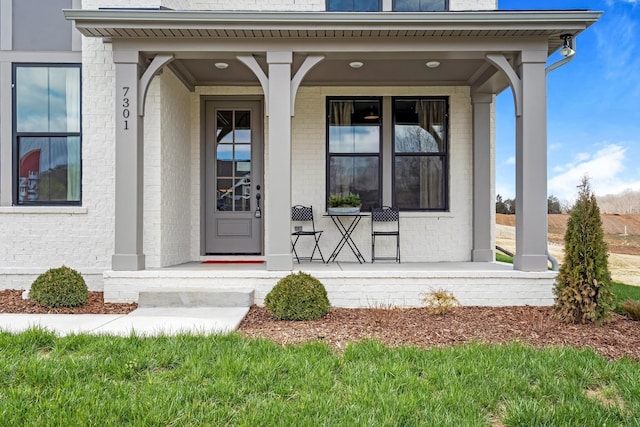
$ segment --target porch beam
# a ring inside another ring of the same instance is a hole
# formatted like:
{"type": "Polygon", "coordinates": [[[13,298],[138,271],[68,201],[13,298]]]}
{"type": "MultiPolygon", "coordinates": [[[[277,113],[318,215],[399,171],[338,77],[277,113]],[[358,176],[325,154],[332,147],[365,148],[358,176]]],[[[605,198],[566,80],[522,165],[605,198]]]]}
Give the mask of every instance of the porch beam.
{"type": "Polygon", "coordinates": [[[490,93],[472,93],[473,119],[473,238],[472,261],[477,262],[493,262],[495,258],[495,211],[492,194],[494,170],[494,148],[492,143],[491,112],[494,100],[494,96],[490,93]]]}
{"type": "Polygon", "coordinates": [[[295,103],[297,92],[302,81],[308,72],[316,65],[324,59],[324,56],[307,56],[293,78],[291,82],[291,116],[293,117],[295,114],[295,103]]]}
{"type": "Polygon", "coordinates": [[[486,54],[486,59],[504,73],[508,80],[513,96],[515,107],[516,116],[521,116],[522,112],[522,81],[515,71],[511,66],[504,55],[500,54],[486,54]]]}
{"type": "Polygon", "coordinates": [[[112,269],[123,271],[145,270],[145,258],[143,251],[143,117],[137,113],[141,99],[139,98],[140,56],[138,51],[115,51],[113,56],[115,65],[116,96],[115,109],[116,126],[115,135],[116,140],[115,189],[115,252],[112,258],[112,269]]]}
{"type": "Polygon", "coordinates": [[[156,55],[144,72],[139,82],[138,89],[138,116],[144,116],[145,101],[148,88],[154,76],[158,75],[167,64],[174,60],[174,55],[156,55]]]}
{"type": "Polygon", "coordinates": [[[265,176],[266,180],[265,215],[266,224],[265,255],[268,270],[292,270],[293,264],[290,245],[291,223],[291,111],[291,67],[294,54],[290,51],[267,51],[268,74],[269,72],[267,107],[269,111],[269,134],[267,168],[265,176]]]}
{"type": "Polygon", "coordinates": [[[236,57],[239,61],[246,65],[255,75],[258,79],[262,87],[265,98],[265,115],[269,117],[269,97],[270,93],[269,88],[269,78],[264,72],[253,55],[242,55],[236,57]]]}
{"type": "Polygon", "coordinates": [[[546,255],[547,239],[547,108],[545,63],[547,58],[545,51],[526,51],[522,53],[519,68],[519,73],[522,83],[522,114],[516,118],[516,254],[514,260],[514,268],[523,271],[546,271],[548,263],[546,255]]]}
{"type": "Polygon", "coordinates": [[[484,59],[487,52],[498,52],[513,53],[523,50],[533,49],[537,46],[548,41],[545,37],[533,37],[525,39],[513,38],[479,37],[474,38],[464,37],[450,37],[434,39],[433,37],[395,38],[370,36],[365,39],[345,37],[321,38],[291,38],[225,39],[213,44],[209,39],[202,39],[158,38],[118,39],[118,44],[124,47],[136,48],[141,51],[158,52],[171,52],[179,59],[196,59],[209,57],[207,53],[215,52],[226,55],[230,58],[251,56],[252,52],[264,52],[290,49],[295,46],[295,52],[305,52],[310,55],[326,55],[329,51],[332,58],[337,57],[347,59],[353,56],[353,52],[365,53],[373,58],[388,58],[390,54],[395,58],[465,59],[470,57],[474,59],[484,59]]]}

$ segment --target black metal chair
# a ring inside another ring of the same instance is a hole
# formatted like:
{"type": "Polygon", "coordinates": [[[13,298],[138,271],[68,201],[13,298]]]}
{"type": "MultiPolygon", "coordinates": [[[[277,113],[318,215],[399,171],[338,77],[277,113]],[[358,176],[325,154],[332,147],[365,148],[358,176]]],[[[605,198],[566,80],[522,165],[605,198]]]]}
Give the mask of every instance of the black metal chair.
{"type": "Polygon", "coordinates": [[[372,208],[371,215],[372,262],[372,263],[378,260],[393,260],[400,263],[400,238],[399,215],[398,209],[392,207],[384,206],[381,208],[372,208]],[[395,257],[379,257],[381,256],[376,257],[375,252],[376,237],[390,237],[396,237],[396,253],[395,257]]]}
{"type": "Polygon", "coordinates": [[[319,246],[319,241],[323,231],[319,230],[316,230],[312,206],[308,206],[296,205],[291,208],[291,219],[294,224],[294,230],[292,233],[292,251],[298,263],[300,263],[300,259],[311,261],[320,260],[324,263],[325,261],[319,246]],[[296,248],[297,241],[304,236],[311,236],[314,240],[314,247],[310,257],[299,257],[296,248]],[[310,224],[312,230],[304,230],[303,226],[295,226],[295,223],[303,223],[310,224]],[[320,255],[320,259],[316,258],[315,255],[316,249],[320,255]]]}

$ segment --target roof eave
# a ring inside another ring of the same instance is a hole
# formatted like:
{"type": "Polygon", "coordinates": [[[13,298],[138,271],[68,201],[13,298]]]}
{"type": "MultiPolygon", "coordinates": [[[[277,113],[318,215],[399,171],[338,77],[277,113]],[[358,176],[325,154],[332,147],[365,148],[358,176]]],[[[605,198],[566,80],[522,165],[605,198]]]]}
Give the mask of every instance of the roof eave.
{"type": "Polygon", "coordinates": [[[79,28],[86,26],[124,26],[139,25],[144,27],[161,25],[195,27],[228,26],[248,29],[270,27],[293,28],[306,28],[311,27],[325,29],[339,28],[344,29],[383,28],[396,27],[400,28],[413,27],[447,29],[480,29],[509,27],[510,28],[535,29],[555,28],[562,25],[574,28],[586,28],[598,20],[603,12],[577,10],[571,11],[469,11],[406,13],[396,12],[373,12],[369,13],[333,12],[213,11],[137,10],[104,10],[68,9],[63,11],[66,20],[74,20],[79,28]]]}

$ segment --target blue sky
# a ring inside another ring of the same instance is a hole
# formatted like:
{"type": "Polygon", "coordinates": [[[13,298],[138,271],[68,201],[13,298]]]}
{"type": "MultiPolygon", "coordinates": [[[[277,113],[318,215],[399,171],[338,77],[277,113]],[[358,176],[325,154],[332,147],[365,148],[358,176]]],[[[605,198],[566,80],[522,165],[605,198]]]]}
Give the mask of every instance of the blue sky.
{"type": "MultiPolygon", "coordinates": [[[[573,201],[577,192],[576,186],[585,174],[590,177],[592,188],[598,196],[623,192],[628,189],[640,191],[640,0],[498,0],[499,10],[560,9],[586,9],[605,12],[600,20],[576,38],[576,57],[571,62],[548,75],[548,194],[557,196],[561,200],[573,201]]],[[[496,159],[496,193],[508,198],[515,197],[515,119],[511,90],[500,93],[497,100],[496,159]]],[[[549,60],[550,64],[561,58],[556,52],[549,60]]]]}

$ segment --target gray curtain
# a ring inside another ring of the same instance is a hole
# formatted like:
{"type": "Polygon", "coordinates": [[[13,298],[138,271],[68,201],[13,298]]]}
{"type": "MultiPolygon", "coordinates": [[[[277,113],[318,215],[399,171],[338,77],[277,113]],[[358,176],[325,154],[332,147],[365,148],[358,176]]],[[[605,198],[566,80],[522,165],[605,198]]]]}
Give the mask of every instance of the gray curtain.
{"type": "MultiPolygon", "coordinates": [[[[424,208],[435,207],[441,206],[444,195],[443,177],[443,165],[440,157],[422,157],[419,165],[420,183],[420,206],[424,208]]],[[[444,152],[445,150],[442,134],[444,130],[444,120],[445,116],[443,104],[439,102],[435,102],[426,100],[421,100],[416,103],[416,108],[419,118],[420,126],[428,132],[432,138],[428,138],[426,147],[420,147],[424,148],[424,152],[444,152]]]]}
{"type": "Polygon", "coordinates": [[[354,105],[353,101],[331,101],[331,126],[351,126],[351,118],[354,111],[354,105]]]}

